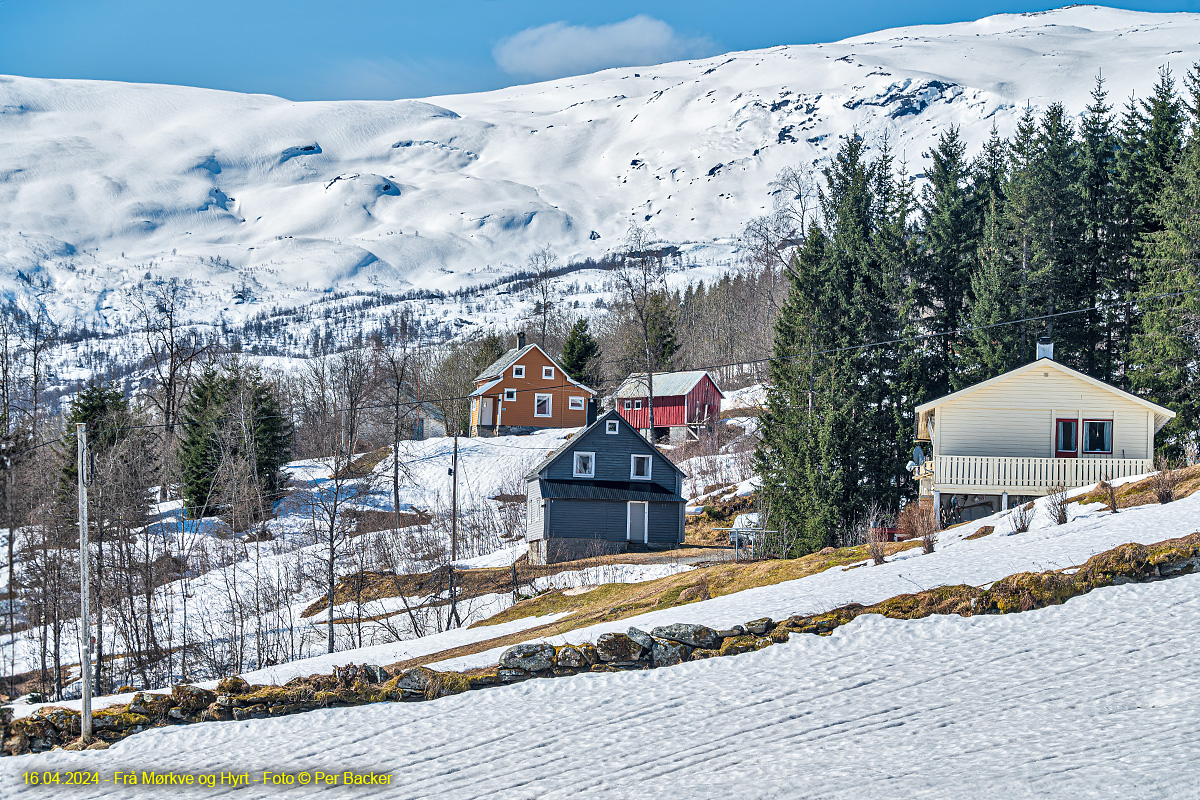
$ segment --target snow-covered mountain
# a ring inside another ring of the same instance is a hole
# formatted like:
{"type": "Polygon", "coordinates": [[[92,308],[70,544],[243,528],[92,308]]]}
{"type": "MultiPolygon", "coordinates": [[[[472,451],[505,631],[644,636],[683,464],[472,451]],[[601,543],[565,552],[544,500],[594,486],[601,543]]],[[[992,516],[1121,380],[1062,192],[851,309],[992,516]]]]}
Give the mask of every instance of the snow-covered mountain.
{"type": "Polygon", "coordinates": [[[105,327],[128,319],[130,289],[148,278],[176,276],[194,281],[197,317],[212,321],[215,310],[235,319],[271,305],[298,306],[331,289],[444,289],[490,281],[519,267],[534,249],[549,242],[566,261],[600,256],[618,246],[631,221],[652,225],[662,240],[681,244],[697,258],[731,255],[744,222],[771,207],[767,184],[783,166],[819,164],[853,128],[871,137],[887,132],[915,175],[934,136],[953,123],[976,148],[994,124],[1007,135],[1027,102],[1038,109],[1057,99],[1079,113],[1101,70],[1113,101],[1147,91],[1164,63],[1179,73],[1200,57],[1200,14],[1157,14],[1079,6],[1038,14],[992,16],[973,23],[900,28],[829,44],[786,46],[650,67],[620,69],[487,93],[389,102],[291,102],[280,98],[168,86],[0,77],[0,291],[40,294],[57,318],[105,327]]]}

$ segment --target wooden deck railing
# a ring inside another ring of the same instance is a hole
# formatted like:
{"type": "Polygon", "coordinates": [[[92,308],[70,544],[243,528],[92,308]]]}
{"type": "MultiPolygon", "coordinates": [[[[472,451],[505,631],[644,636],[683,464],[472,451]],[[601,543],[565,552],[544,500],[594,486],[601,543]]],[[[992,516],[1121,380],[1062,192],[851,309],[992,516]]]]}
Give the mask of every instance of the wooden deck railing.
{"type": "Polygon", "coordinates": [[[1044,458],[945,456],[939,455],[934,458],[934,487],[940,490],[959,488],[965,489],[980,488],[998,489],[1016,493],[1039,493],[1058,485],[1070,488],[1147,473],[1153,470],[1152,462],[1147,459],[1113,458],[1044,458]]]}

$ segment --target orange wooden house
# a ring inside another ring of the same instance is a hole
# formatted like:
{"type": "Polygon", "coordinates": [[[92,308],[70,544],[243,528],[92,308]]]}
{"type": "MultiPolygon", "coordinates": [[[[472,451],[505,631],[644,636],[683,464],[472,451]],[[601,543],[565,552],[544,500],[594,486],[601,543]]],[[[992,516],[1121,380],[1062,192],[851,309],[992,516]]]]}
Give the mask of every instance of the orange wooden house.
{"type": "Polygon", "coordinates": [[[537,344],[526,345],[524,333],[518,333],[518,347],[510,350],[482,371],[475,379],[476,388],[471,394],[470,423],[471,435],[521,434],[544,428],[582,427],[588,423],[588,402],[596,395],[595,391],[571,379],[551,357],[537,344]]]}

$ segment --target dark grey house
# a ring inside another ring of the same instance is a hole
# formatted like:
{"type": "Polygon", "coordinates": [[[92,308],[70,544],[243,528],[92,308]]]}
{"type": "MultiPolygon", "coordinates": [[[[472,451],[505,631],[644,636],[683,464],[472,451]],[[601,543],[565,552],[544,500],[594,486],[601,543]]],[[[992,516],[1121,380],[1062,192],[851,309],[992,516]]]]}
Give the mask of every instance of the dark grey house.
{"type": "Polygon", "coordinates": [[[558,449],[527,475],[527,519],[526,538],[530,545],[529,559],[532,563],[543,564],[639,549],[671,548],[683,543],[685,498],[681,497],[683,472],[659,452],[614,410],[606,413],[558,449]]]}

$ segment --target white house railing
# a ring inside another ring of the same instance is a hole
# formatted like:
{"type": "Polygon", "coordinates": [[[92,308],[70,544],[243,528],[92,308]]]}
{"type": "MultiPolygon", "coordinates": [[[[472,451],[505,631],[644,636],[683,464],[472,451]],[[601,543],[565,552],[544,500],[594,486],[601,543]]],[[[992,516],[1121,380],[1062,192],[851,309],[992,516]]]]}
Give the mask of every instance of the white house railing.
{"type": "Polygon", "coordinates": [[[1149,459],[1114,458],[1043,458],[951,456],[936,455],[934,459],[934,488],[941,490],[952,488],[991,488],[1017,493],[1037,493],[1058,485],[1071,488],[1148,473],[1154,469],[1149,459]]]}

